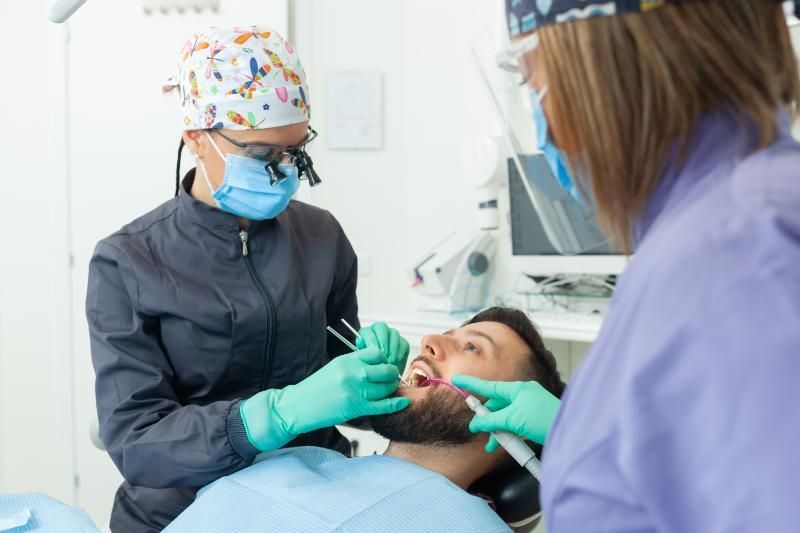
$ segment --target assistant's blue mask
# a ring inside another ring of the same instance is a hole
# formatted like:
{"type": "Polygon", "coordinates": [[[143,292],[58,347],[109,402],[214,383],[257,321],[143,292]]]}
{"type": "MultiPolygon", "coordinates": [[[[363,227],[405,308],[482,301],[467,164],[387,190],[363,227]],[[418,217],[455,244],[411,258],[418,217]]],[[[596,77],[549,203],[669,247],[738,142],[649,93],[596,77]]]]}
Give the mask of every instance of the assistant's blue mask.
{"type": "Polygon", "coordinates": [[[541,102],[546,90],[541,93],[531,89],[530,94],[530,100],[536,129],[537,145],[538,149],[543,153],[553,174],[561,186],[577,201],[583,203],[582,196],[570,171],[565,157],[561,151],[555,146],[549,133],[548,122],[541,102]]]}
{"type": "Polygon", "coordinates": [[[224,155],[210,136],[206,133],[210,142],[225,163],[223,182],[216,190],[212,187],[202,160],[199,161],[213,199],[219,208],[233,215],[251,220],[263,220],[275,218],[286,209],[292,197],[299,188],[299,180],[296,165],[289,163],[279,164],[278,169],[286,178],[274,185],[263,161],[232,154],[224,155]]]}

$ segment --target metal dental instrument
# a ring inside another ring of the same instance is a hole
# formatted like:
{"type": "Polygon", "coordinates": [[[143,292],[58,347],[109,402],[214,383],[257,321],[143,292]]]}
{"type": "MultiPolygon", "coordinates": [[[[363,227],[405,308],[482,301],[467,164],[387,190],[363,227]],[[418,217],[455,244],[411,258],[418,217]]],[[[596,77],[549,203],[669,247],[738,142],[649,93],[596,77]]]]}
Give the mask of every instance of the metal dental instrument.
{"type": "Polygon", "coordinates": [[[327,326],[327,330],[339,340],[347,347],[353,351],[353,352],[358,351],[358,348],[349,341],[330,326],[327,326]]]}
{"type": "MultiPolygon", "coordinates": [[[[330,327],[327,329],[332,332],[332,333],[349,347],[356,352],[357,348],[347,341],[330,327]]],[[[340,318],[341,322],[354,334],[357,339],[362,339],[361,335],[343,318],[340,318]]],[[[410,383],[403,378],[402,373],[400,376],[400,381],[407,387],[411,387],[410,383]]]]}
{"type": "MultiPolygon", "coordinates": [[[[517,461],[519,465],[529,471],[537,480],[540,479],[542,465],[531,449],[517,436],[509,432],[503,431],[495,431],[490,433],[506,451],[517,461]]],[[[464,398],[469,408],[479,416],[483,416],[490,413],[490,410],[486,407],[475,397],[467,393],[447,380],[436,378],[428,378],[420,385],[424,387],[433,384],[439,384],[447,386],[453,389],[464,398]]]]}
{"type": "Polygon", "coordinates": [[[362,338],[358,331],[356,331],[344,318],[340,318],[341,322],[353,333],[356,338],[360,339],[362,338]]]}
{"type": "MultiPolygon", "coordinates": [[[[359,351],[355,344],[344,338],[339,332],[332,328],[329,325],[326,329],[331,332],[331,334],[342,342],[346,346],[355,352],[359,351]]],[[[407,381],[400,375],[400,382],[407,387],[411,387],[410,386],[407,381]]],[[[346,326],[352,330],[349,324],[342,319],[346,326]]],[[[356,333],[357,338],[361,338],[360,334],[356,333]]]]}

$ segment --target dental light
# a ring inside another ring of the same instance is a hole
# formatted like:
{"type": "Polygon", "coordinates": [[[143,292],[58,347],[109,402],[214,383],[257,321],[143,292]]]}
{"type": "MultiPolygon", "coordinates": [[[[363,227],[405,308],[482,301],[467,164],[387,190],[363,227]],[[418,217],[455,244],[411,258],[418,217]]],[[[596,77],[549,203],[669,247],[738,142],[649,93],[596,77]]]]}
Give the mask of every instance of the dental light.
{"type": "Polygon", "coordinates": [[[51,22],[58,23],[62,23],[68,20],[86,1],[87,0],[51,0],[48,11],[48,18],[51,22]]]}

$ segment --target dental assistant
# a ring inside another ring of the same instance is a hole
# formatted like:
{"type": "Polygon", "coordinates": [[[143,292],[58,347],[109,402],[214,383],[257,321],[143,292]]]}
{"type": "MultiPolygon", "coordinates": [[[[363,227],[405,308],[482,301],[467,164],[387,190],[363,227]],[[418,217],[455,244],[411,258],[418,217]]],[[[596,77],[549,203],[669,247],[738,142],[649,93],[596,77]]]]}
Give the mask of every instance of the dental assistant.
{"type": "Polygon", "coordinates": [[[563,405],[536,383],[495,383],[464,376],[454,378],[453,383],[490,398],[492,413],[472,420],[474,431],[505,429],[545,444],[541,504],[549,532],[747,532],[794,533],[800,529],[797,483],[800,475],[800,146],[791,134],[800,105],[800,79],[781,3],[773,0],[678,1],[506,0],[512,43],[510,54],[530,93],[539,146],[562,185],[578,190],[595,207],[609,235],[635,255],[619,281],[601,331],[563,397],[563,405]]]}
{"type": "Polygon", "coordinates": [[[304,70],[294,47],[269,27],[215,28],[190,36],[180,54],[177,72],[164,89],[180,94],[184,143],[198,163],[181,181],[175,197],[99,242],[91,262],[86,307],[96,379],[96,399],[101,439],[125,479],[115,497],[110,526],[115,533],[160,531],[192,502],[199,487],[250,465],[258,453],[287,446],[316,445],[350,454],[350,443],[332,426],[360,417],[398,411],[409,405],[406,398],[386,398],[395,391],[408,353],[408,343],[383,323],[361,330],[360,352],[344,354],[343,346],[325,333],[329,324],[348,336],[339,319],[358,326],[356,292],[357,258],[339,223],[329,212],[290,199],[305,179],[313,186],[321,181],[305,148],[316,134],[309,124],[309,93],[304,70]]]}

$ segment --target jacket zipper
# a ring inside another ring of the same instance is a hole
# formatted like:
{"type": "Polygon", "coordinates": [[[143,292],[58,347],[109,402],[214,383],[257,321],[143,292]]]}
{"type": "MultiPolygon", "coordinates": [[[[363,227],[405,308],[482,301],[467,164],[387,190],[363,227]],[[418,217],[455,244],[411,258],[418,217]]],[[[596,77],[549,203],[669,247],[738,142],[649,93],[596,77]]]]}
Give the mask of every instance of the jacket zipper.
{"type": "Polygon", "coordinates": [[[242,230],[239,234],[239,238],[242,245],[242,255],[251,277],[262,297],[264,301],[267,312],[266,327],[267,335],[264,348],[264,363],[262,371],[260,390],[264,390],[270,379],[271,375],[275,341],[276,319],[275,307],[271,296],[256,270],[249,253],[248,240],[249,236],[247,231],[242,230]]]}

